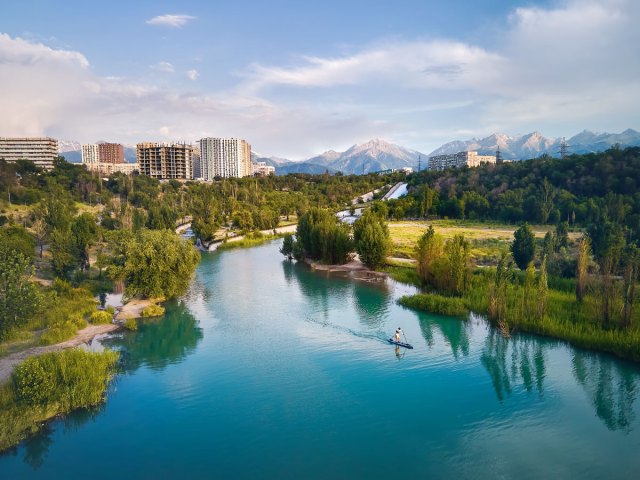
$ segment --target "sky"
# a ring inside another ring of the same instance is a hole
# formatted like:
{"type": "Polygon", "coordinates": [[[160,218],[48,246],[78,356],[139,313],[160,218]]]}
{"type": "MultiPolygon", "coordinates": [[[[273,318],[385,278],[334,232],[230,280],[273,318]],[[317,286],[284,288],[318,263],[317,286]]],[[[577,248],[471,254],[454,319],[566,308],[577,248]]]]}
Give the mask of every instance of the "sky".
{"type": "Polygon", "coordinates": [[[496,132],[514,135],[538,131],[548,137],[568,137],[583,130],[617,132],[640,125],[640,0],[552,0],[542,1],[412,0],[234,1],[83,0],[2,0],[0,19],[0,136],[47,136],[81,142],[112,141],[130,145],[143,141],[195,141],[205,136],[245,138],[257,153],[300,160],[330,149],[341,150],[377,137],[427,154],[447,141],[486,136],[496,132]]]}

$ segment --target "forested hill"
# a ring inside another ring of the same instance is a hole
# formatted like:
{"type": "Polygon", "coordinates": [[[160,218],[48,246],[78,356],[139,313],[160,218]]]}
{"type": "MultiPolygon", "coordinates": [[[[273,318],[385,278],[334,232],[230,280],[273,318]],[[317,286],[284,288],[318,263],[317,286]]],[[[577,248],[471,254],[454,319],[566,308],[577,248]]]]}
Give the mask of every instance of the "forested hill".
{"type": "Polygon", "coordinates": [[[399,205],[407,216],[424,216],[428,214],[452,218],[494,219],[513,223],[523,221],[554,224],[561,221],[586,225],[605,220],[625,225],[636,239],[640,236],[640,147],[630,147],[625,149],[613,148],[604,152],[569,156],[564,159],[546,157],[525,161],[443,171],[426,171],[415,174],[410,182],[410,196],[399,205]]]}

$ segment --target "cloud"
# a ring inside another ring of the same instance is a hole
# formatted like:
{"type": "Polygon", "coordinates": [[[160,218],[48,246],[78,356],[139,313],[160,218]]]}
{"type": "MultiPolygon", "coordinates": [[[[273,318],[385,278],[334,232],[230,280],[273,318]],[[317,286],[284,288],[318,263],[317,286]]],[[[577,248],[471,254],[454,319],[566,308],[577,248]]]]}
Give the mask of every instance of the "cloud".
{"type": "Polygon", "coordinates": [[[187,77],[191,80],[194,81],[198,79],[200,75],[199,74],[197,70],[193,69],[192,69],[185,72],[187,77]]]}
{"type": "Polygon", "coordinates": [[[151,69],[158,71],[168,73],[173,73],[174,71],[174,67],[171,63],[164,61],[162,61],[150,66],[151,69]]]}
{"type": "Polygon", "coordinates": [[[51,48],[41,43],[28,41],[19,37],[12,38],[7,34],[0,33],[0,65],[19,65],[26,66],[46,63],[50,65],[57,64],[65,64],[82,68],[89,68],[89,63],[85,56],[78,52],[67,50],[51,48]]]}
{"type": "Polygon", "coordinates": [[[145,22],[151,25],[163,26],[173,28],[179,28],[185,25],[192,20],[195,20],[197,17],[189,15],[179,14],[167,14],[165,15],[157,16],[150,19],[145,22]]]}

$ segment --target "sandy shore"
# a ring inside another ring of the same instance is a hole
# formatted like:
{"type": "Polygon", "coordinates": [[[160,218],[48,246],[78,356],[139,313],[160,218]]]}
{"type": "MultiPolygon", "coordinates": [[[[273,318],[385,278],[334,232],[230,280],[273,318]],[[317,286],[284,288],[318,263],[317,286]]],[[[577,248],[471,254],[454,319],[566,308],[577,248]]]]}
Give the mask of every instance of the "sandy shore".
{"type": "Polygon", "coordinates": [[[376,282],[383,281],[388,277],[388,273],[374,271],[362,263],[356,254],[355,257],[348,263],[340,265],[331,265],[321,264],[305,258],[305,263],[310,266],[313,270],[326,272],[330,274],[343,274],[355,279],[376,282]]]}
{"type": "Polygon", "coordinates": [[[98,335],[109,333],[117,330],[121,327],[116,324],[104,324],[100,325],[90,325],[83,329],[78,331],[75,337],[62,343],[38,347],[34,347],[18,352],[0,358],[0,383],[3,383],[10,378],[15,366],[29,357],[79,346],[83,344],[90,343],[92,339],[98,335]]]}
{"type": "Polygon", "coordinates": [[[150,305],[154,305],[160,303],[164,299],[153,298],[151,299],[133,299],[121,307],[119,307],[116,315],[115,316],[115,321],[123,321],[127,319],[134,318],[142,318],[142,310],[150,305]]]}

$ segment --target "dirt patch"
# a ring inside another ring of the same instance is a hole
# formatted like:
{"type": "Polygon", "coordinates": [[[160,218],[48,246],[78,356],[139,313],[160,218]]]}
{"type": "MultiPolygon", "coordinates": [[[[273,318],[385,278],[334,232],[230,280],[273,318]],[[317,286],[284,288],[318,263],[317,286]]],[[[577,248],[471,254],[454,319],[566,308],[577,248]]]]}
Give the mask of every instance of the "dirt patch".
{"type": "Polygon", "coordinates": [[[158,303],[163,300],[157,298],[153,299],[133,299],[121,307],[119,307],[115,318],[116,321],[123,321],[127,319],[133,319],[142,317],[142,311],[147,307],[158,303]]]}
{"type": "Polygon", "coordinates": [[[8,355],[0,359],[0,383],[3,383],[9,379],[16,365],[17,365],[29,357],[79,346],[80,345],[90,343],[92,339],[98,335],[109,333],[117,330],[121,327],[116,324],[103,324],[101,325],[91,325],[77,332],[76,336],[69,340],[57,344],[38,347],[34,347],[8,355]]]}

